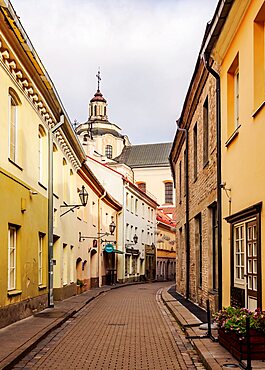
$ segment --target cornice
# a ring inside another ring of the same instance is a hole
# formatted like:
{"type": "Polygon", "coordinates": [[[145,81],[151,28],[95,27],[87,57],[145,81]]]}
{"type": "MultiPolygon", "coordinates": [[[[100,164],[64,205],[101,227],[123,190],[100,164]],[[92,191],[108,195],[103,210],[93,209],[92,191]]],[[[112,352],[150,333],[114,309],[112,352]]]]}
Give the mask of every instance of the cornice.
{"type": "MultiPolygon", "coordinates": [[[[44,126],[48,129],[53,128],[57,122],[55,115],[44,97],[27,71],[23,64],[14,51],[1,31],[0,32],[0,65],[13,82],[17,88],[23,95],[37,114],[44,126]]],[[[62,129],[60,127],[54,134],[62,151],[71,163],[74,169],[77,170],[81,164],[73,149],[69,144],[62,129]]]]}

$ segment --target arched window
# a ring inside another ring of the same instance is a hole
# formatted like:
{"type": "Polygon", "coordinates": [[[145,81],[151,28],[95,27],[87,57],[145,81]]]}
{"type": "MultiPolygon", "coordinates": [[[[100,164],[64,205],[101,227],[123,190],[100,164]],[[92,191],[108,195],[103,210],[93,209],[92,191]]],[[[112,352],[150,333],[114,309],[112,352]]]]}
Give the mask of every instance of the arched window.
{"type": "Polygon", "coordinates": [[[165,182],[165,203],[169,203],[172,204],[173,202],[173,183],[171,182],[165,182]]]}
{"type": "Polygon", "coordinates": [[[11,88],[9,88],[9,94],[8,98],[9,106],[9,157],[12,161],[17,162],[17,147],[18,139],[17,141],[18,123],[18,107],[21,103],[15,91],[11,88]]]}
{"type": "Polygon", "coordinates": [[[112,146],[110,145],[106,145],[105,150],[105,154],[107,158],[111,159],[112,157],[112,146]]]}
{"type": "Polygon", "coordinates": [[[94,114],[96,117],[97,113],[97,108],[95,104],[94,109],[94,114]]]}

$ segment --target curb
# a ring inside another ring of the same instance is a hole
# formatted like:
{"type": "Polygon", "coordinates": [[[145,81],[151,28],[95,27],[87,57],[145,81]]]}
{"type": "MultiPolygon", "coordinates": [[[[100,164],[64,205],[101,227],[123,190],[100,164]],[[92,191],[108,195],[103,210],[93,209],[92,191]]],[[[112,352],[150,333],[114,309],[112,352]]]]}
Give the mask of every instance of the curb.
{"type": "Polygon", "coordinates": [[[70,318],[72,317],[82,309],[88,304],[101,295],[101,294],[110,292],[111,290],[126,287],[132,285],[142,284],[146,282],[133,282],[122,285],[118,285],[112,286],[98,292],[93,296],[89,297],[86,301],[78,305],[79,307],[71,310],[64,315],[64,316],[59,318],[53,322],[29,339],[21,346],[14,351],[9,355],[0,361],[0,370],[10,370],[15,365],[33,349],[42,340],[54,330],[58,328],[70,318]]]}

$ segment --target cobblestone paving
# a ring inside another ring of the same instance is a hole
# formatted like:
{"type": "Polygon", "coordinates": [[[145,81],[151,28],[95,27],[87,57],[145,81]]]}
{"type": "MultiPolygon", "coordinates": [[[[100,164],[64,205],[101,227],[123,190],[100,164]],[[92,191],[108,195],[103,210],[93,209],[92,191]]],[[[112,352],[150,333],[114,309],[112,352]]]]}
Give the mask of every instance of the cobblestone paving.
{"type": "Polygon", "coordinates": [[[72,369],[91,369],[96,370],[105,369],[128,370],[171,370],[178,369],[185,370],[204,369],[196,353],[162,302],[159,289],[163,284],[156,283],[131,286],[111,291],[101,296],[90,303],[59,328],[55,330],[39,343],[37,347],[17,364],[13,369],[72,369]]]}

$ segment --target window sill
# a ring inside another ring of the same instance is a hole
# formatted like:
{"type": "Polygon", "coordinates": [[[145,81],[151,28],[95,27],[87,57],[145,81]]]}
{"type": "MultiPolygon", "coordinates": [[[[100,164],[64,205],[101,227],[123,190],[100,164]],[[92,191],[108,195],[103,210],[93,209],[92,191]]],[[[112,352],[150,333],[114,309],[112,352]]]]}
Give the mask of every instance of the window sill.
{"type": "Polygon", "coordinates": [[[209,160],[207,160],[203,165],[203,169],[207,167],[209,164],[209,160]]]}
{"type": "Polygon", "coordinates": [[[47,191],[47,187],[41,183],[39,182],[38,181],[38,185],[43,188],[43,189],[47,191]]]}
{"type": "Polygon", "coordinates": [[[8,161],[16,167],[21,171],[23,171],[23,168],[20,166],[15,162],[9,158],[8,157],[8,161]]]}
{"type": "Polygon", "coordinates": [[[22,291],[20,290],[13,289],[15,290],[11,290],[7,292],[8,297],[12,297],[15,296],[23,294],[22,293],[22,291]]]}
{"type": "Polygon", "coordinates": [[[238,135],[239,134],[239,130],[241,126],[242,125],[239,125],[232,134],[226,142],[225,145],[227,147],[233,142],[238,135]]]}
{"type": "Polygon", "coordinates": [[[253,111],[252,117],[255,118],[258,113],[262,110],[265,105],[265,101],[264,100],[254,112],[253,111]]]}
{"type": "Polygon", "coordinates": [[[45,285],[39,285],[38,288],[39,292],[40,290],[44,290],[48,287],[45,285]]]}

